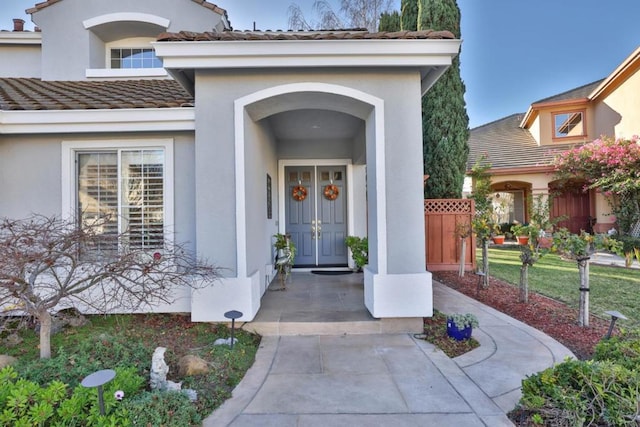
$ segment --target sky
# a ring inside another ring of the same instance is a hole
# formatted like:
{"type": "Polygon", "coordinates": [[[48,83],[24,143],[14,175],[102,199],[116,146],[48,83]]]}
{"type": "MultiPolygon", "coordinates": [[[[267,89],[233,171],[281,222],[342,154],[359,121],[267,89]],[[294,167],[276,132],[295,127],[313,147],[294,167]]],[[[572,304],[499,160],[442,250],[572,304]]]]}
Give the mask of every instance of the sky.
{"type": "MultiPolygon", "coordinates": [[[[462,18],[461,27],[462,34],[461,75],[466,87],[465,99],[471,128],[476,127],[515,113],[525,112],[532,102],[605,78],[640,45],[640,0],[458,0],[462,18]]],[[[287,11],[292,2],[301,5],[307,19],[313,21],[312,0],[209,0],[226,10],[232,25],[235,30],[253,29],[270,30],[287,29],[287,11]]],[[[0,29],[13,29],[12,18],[22,18],[26,20],[25,29],[33,30],[33,25],[24,10],[43,0],[0,0],[0,29]]],[[[333,5],[338,5],[340,0],[329,0],[333,5]]],[[[394,0],[398,10],[400,0],[394,0]]]]}

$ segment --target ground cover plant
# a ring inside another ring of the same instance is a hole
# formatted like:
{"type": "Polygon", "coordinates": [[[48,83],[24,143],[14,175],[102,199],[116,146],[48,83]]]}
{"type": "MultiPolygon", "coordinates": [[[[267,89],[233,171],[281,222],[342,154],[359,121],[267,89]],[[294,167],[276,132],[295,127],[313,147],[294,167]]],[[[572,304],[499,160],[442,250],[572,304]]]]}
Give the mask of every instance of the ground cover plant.
{"type": "Polygon", "coordinates": [[[38,337],[32,329],[22,330],[19,334],[23,342],[14,346],[0,345],[0,353],[18,357],[18,363],[0,374],[0,425],[67,425],[71,426],[100,425],[143,425],[186,426],[198,424],[227,398],[253,362],[260,338],[243,331],[235,331],[238,342],[232,350],[227,346],[213,346],[215,339],[228,337],[231,333],[225,325],[191,323],[188,316],[148,314],[144,315],[126,315],[92,316],[88,325],[76,328],[66,328],[52,337],[54,353],[50,359],[39,359],[38,354],[38,337]],[[150,391],[148,386],[152,352],[159,346],[166,347],[165,359],[169,367],[168,380],[182,383],[182,387],[197,390],[198,401],[192,404],[186,395],[179,393],[150,391]],[[95,389],[88,389],[79,385],[84,376],[101,369],[114,369],[117,373],[116,378],[105,386],[106,418],[99,415],[95,389]],[[210,369],[208,374],[196,376],[179,376],[177,364],[179,359],[186,354],[197,355],[206,361],[210,369]],[[124,392],[123,400],[117,400],[115,393],[118,389],[124,392]]]}

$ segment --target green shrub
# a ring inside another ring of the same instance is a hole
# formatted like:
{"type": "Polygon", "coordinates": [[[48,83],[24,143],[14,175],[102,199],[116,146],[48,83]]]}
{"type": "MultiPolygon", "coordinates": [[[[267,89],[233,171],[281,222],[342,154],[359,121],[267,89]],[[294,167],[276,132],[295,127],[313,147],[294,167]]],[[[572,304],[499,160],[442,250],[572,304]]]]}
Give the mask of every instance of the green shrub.
{"type": "Polygon", "coordinates": [[[130,426],[129,413],[114,396],[115,390],[122,390],[127,395],[133,396],[141,390],[144,385],[144,379],[136,373],[134,368],[117,368],[115,378],[105,386],[104,396],[105,416],[100,414],[97,393],[97,389],[77,386],[70,395],[70,389],[62,382],[55,380],[44,386],[20,377],[13,367],[7,367],[0,371],[0,426],[41,426],[58,425],[70,427],[77,426],[130,426]]]}
{"type": "Polygon", "coordinates": [[[522,382],[522,396],[519,407],[539,419],[544,419],[544,425],[564,426],[602,425],[607,426],[634,426],[640,388],[640,372],[628,369],[621,365],[608,361],[588,361],[569,360],[529,377],[522,382]]]}
{"type": "Polygon", "coordinates": [[[359,270],[368,263],[368,241],[367,237],[362,238],[355,236],[349,236],[345,238],[345,242],[348,247],[352,253],[352,258],[354,262],[357,269],[359,270]]]}
{"type": "Polygon", "coordinates": [[[624,331],[619,335],[615,335],[605,340],[600,341],[596,346],[594,352],[593,359],[600,361],[611,361],[619,364],[629,369],[640,369],[640,329],[624,331]]]}
{"type": "Polygon", "coordinates": [[[141,374],[147,370],[151,359],[151,352],[144,347],[142,343],[128,342],[121,336],[116,338],[103,334],[99,336],[87,339],[78,345],[72,354],[68,353],[64,347],[60,348],[55,356],[49,359],[39,359],[29,360],[22,358],[15,368],[22,377],[40,384],[47,384],[52,381],[57,380],[67,384],[72,388],[76,387],[84,377],[98,370],[105,369],[113,369],[121,367],[134,367],[141,374]]]}
{"type": "Polygon", "coordinates": [[[133,426],[147,426],[182,427],[189,426],[201,423],[201,418],[198,414],[194,406],[185,394],[178,392],[146,392],[125,401],[123,408],[129,415],[133,426]]]}
{"type": "Polygon", "coordinates": [[[635,248],[640,248],[640,238],[627,235],[616,235],[615,238],[620,241],[621,241],[623,245],[623,249],[622,249],[624,253],[633,252],[635,248]]]}

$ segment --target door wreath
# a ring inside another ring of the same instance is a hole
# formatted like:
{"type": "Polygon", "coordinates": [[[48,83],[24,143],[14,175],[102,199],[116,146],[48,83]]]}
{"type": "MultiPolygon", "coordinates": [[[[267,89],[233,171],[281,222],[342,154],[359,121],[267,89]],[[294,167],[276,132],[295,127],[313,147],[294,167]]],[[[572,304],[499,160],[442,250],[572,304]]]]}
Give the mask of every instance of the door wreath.
{"type": "Polygon", "coordinates": [[[292,197],[297,201],[304,201],[307,196],[307,188],[301,185],[297,185],[299,186],[295,186],[292,190],[292,197]]]}
{"type": "Polygon", "coordinates": [[[337,186],[332,184],[328,184],[324,189],[324,196],[329,200],[336,200],[339,194],[339,190],[337,186]]]}

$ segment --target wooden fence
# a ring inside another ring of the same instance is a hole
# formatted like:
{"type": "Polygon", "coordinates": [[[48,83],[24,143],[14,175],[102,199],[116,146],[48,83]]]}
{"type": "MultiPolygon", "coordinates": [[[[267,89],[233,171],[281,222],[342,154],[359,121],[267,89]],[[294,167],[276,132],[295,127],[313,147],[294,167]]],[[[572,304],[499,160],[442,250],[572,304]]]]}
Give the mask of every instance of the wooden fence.
{"type": "MultiPolygon", "coordinates": [[[[425,199],[424,204],[426,240],[426,266],[428,271],[457,271],[459,267],[462,244],[462,239],[457,235],[457,231],[470,226],[474,213],[474,201],[470,199],[425,199]]],[[[476,270],[476,238],[472,233],[466,240],[465,271],[472,271],[476,270]]]]}

